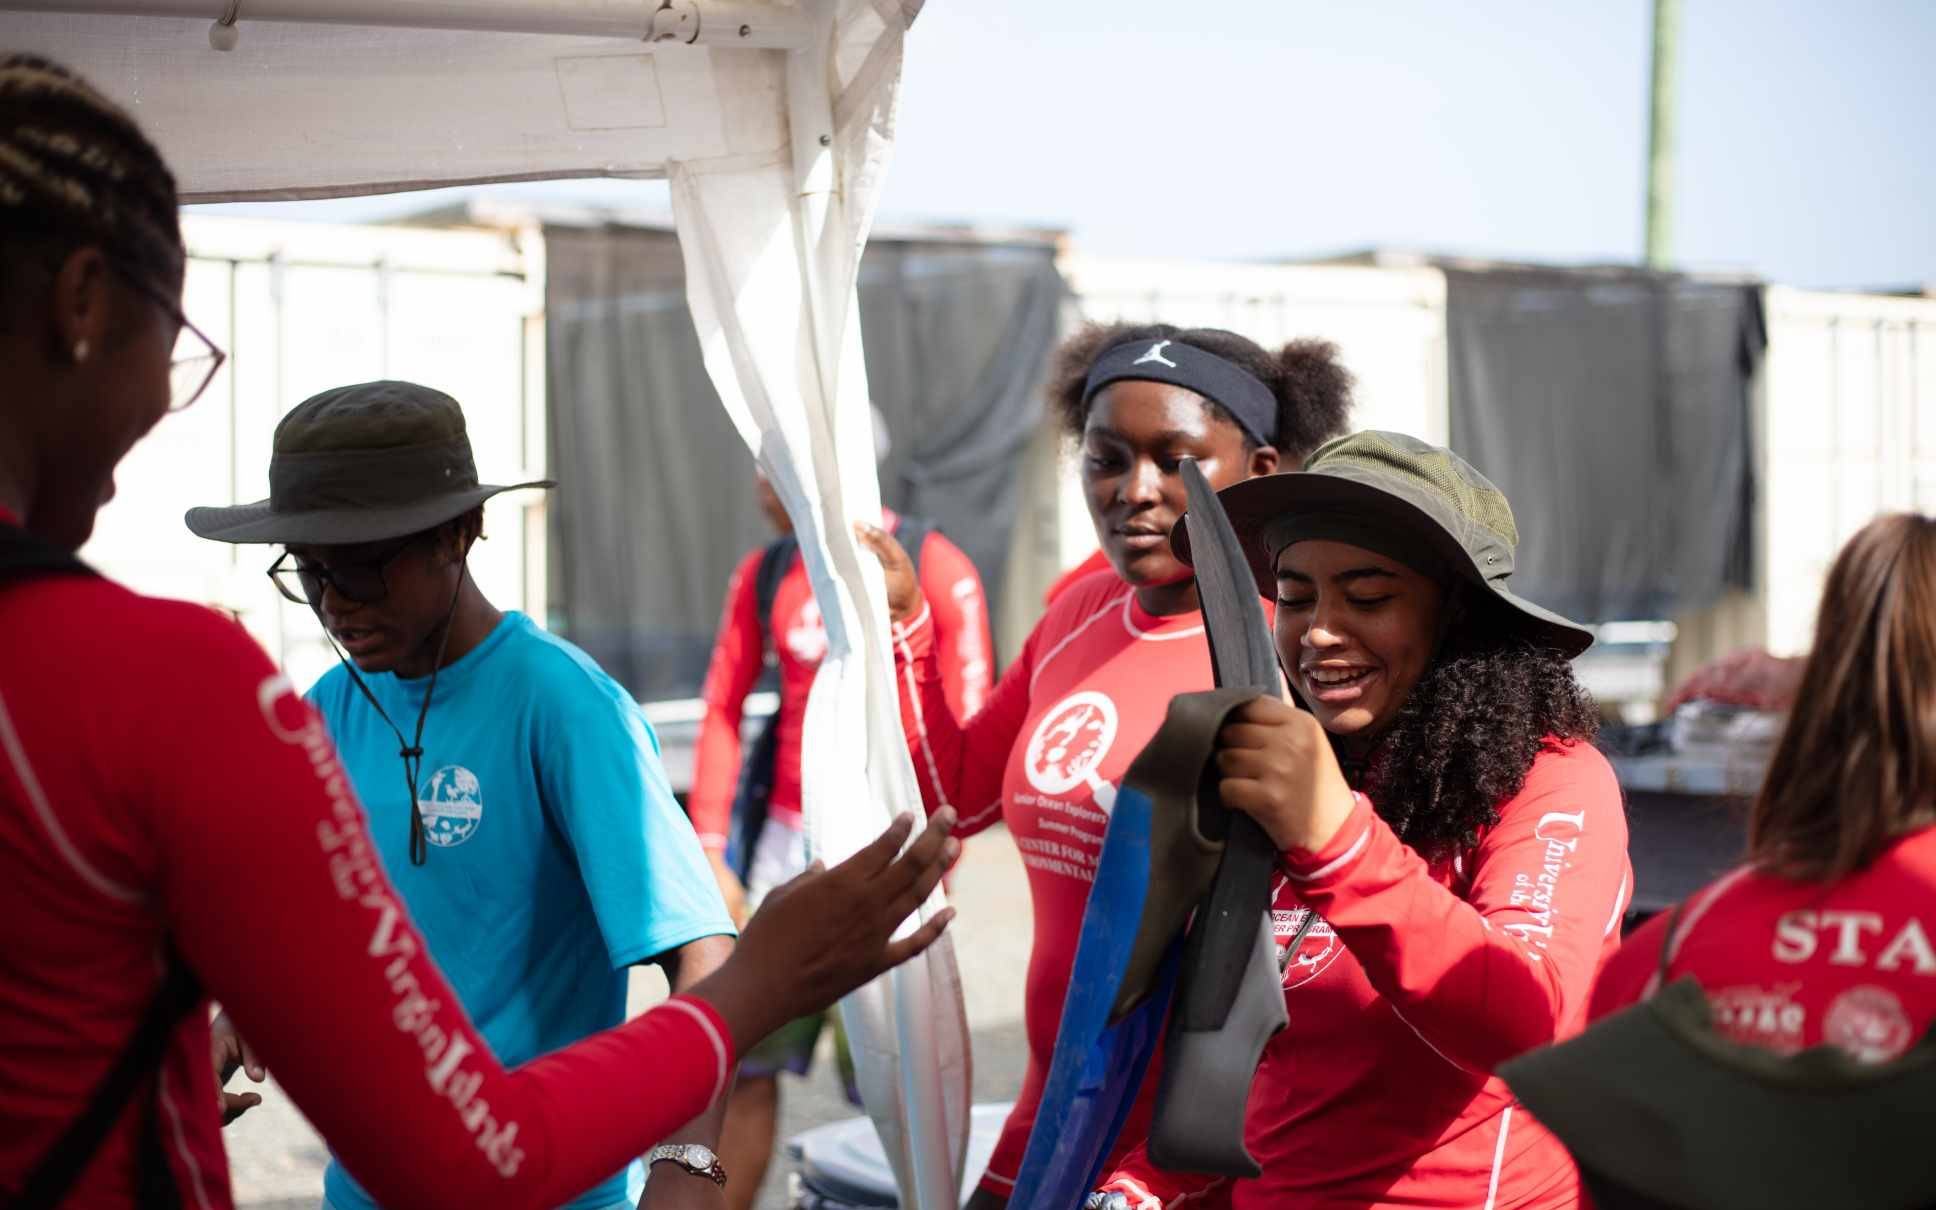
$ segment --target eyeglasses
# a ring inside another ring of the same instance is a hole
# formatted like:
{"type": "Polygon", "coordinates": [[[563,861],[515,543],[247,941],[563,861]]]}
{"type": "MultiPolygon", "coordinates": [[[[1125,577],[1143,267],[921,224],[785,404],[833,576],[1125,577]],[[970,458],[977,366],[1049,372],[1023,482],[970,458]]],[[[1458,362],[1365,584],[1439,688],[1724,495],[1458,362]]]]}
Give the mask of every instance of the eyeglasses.
{"type": "Polygon", "coordinates": [[[201,396],[227,359],[227,354],[190,321],[176,300],[135,272],[117,265],[122,276],[137,290],[158,304],[177,323],[178,333],[170,369],[171,393],[169,408],[170,413],[184,410],[201,396]]]}
{"type": "Polygon", "coordinates": [[[326,586],[348,601],[362,604],[374,603],[384,599],[388,592],[386,570],[391,563],[424,536],[418,533],[387,546],[371,549],[360,557],[335,559],[327,565],[299,557],[287,550],[267,570],[282,596],[293,602],[319,609],[326,586]]]}

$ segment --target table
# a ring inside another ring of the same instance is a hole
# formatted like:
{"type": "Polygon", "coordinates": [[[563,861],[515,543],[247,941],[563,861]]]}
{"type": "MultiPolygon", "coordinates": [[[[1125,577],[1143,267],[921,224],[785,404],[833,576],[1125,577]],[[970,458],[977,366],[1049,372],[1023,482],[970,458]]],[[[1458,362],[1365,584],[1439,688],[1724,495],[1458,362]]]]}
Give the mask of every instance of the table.
{"type": "Polygon", "coordinates": [[[1763,772],[1758,765],[1671,754],[1610,758],[1625,793],[1629,828],[1629,850],[1635,873],[1635,888],[1628,919],[1630,927],[1684,900],[1688,895],[1740,863],[1745,853],[1747,812],[1763,772]]]}

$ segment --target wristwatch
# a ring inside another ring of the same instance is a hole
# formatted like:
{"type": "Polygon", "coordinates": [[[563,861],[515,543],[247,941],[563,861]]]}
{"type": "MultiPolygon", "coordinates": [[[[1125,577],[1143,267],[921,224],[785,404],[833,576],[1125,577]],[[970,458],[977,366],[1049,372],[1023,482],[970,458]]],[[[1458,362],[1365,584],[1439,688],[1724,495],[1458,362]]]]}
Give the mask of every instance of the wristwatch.
{"type": "Polygon", "coordinates": [[[660,1162],[673,1162],[694,1175],[710,1179],[722,1187],[726,1184],[727,1174],[715,1152],[701,1144],[661,1144],[648,1153],[646,1160],[648,1168],[660,1162]]]}

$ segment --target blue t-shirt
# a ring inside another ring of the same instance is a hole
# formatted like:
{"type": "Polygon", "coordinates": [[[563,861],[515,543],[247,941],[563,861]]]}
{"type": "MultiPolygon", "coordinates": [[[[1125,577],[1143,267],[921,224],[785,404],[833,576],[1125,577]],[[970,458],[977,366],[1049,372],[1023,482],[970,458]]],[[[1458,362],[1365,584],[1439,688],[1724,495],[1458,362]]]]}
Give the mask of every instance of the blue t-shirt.
{"type": "MultiPolygon", "coordinates": [[[[409,863],[409,808],[397,739],[339,666],[310,690],[370,818],[370,832],[387,871],[473,1022],[509,1068],[624,1020],[628,966],[706,936],[734,932],[706,859],[662,769],[656,738],[637,703],[583,652],[510,611],[479,646],[439,672],[424,729],[419,795],[428,841],[425,865],[409,863]]],[[[428,681],[378,673],[363,680],[407,739],[412,734],[428,681]]],[[[637,1161],[568,1205],[594,1208],[635,1195],[644,1176],[637,1161]]],[[[340,1210],[375,1208],[369,1197],[334,1160],[325,1174],[325,1197],[340,1210]]]]}

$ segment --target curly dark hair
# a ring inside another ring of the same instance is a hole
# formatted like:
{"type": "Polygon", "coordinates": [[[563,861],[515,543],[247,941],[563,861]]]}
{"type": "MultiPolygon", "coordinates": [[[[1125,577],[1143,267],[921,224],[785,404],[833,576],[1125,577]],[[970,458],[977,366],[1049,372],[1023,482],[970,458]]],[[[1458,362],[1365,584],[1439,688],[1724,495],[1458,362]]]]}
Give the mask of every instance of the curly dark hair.
{"type": "Polygon", "coordinates": [[[1592,740],[1599,728],[1599,711],[1562,654],[1492,630],[1473,627],[1453,631],[1365,762],[1341,761],[1354,788],[1365,790],[1395,834],[1430,861],[1475,843],[1480,830],[1497,823],[1500,806],[1519,792],[1537,755],[1553,740],[1592,740]]]}
{"type": "MultiPolygon", "coordinates": [[[[1116,345],[1133,341],[1170,339],[1194,346],[1242,367],[1269,387],[1278,400],[1276,447],[1293,468],[1325,441],[1344,432],[1352,401],[1353,375],[1341,364],[1335,343],[1317,339],[1295,340],[1273,354],[1242,335],[1217,328],[1184,328],[1166,323],[1088,324],[1064,342],[1057,353],[1047,389],[1048,400],[1069,436],[1081,437],[1089,406],[1083,397],[1087,376],[1098,356],[1116,345]]],[[[1209,400],[1212,410],[1234,425],[1236,421],[1223,406],[1209,400]]],[[[1246,433],[1246,449],[1258,444],[1246,433]]]]}

